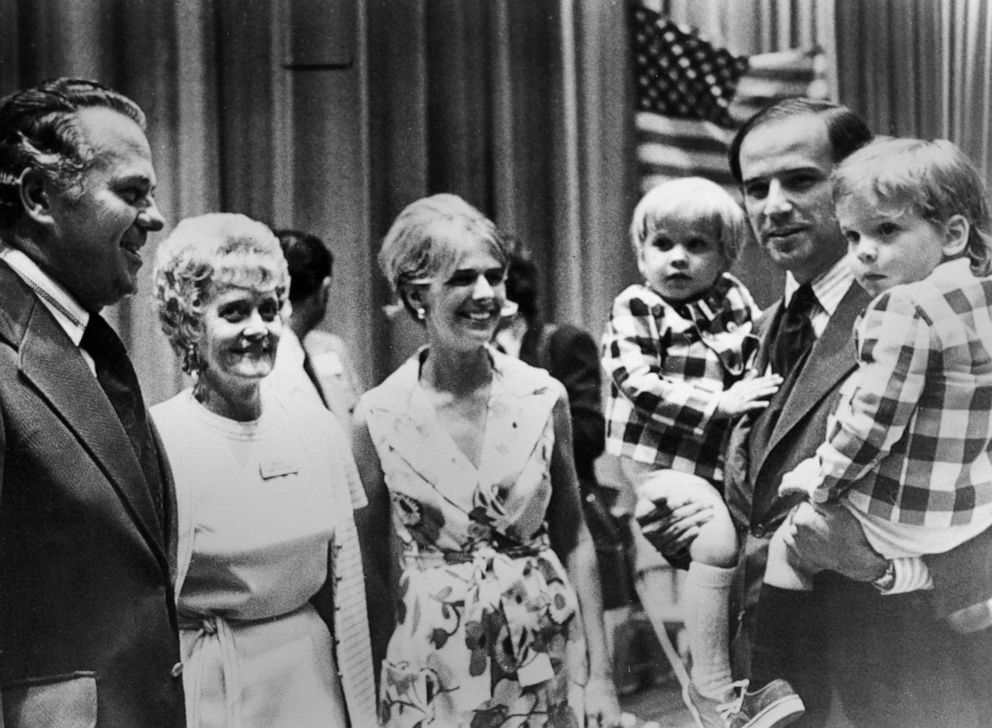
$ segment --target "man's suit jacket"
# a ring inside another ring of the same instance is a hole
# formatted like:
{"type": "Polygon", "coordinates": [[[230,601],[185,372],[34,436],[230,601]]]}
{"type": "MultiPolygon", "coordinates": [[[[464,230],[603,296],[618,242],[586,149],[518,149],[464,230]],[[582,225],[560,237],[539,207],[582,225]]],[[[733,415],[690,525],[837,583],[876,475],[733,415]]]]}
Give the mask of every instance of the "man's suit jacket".
{"type": "MultiPolygon", "coordinates": [[[[796,375],[787,378],[767,409],[757,418],[745,417],[737,422],[729,437],[725,470],[725,494],[732,516],[740,528],[754,531],[759,537],[771,532],[797,500],[779,498],[777,492],[781,478],[802,460],[812,456],[825,439],[827,417],[836,405],[840,385],[857,368],[852,334],[854,321],[870,300],[870,296],[857,284],[853,284],[842,299],[796,375]]],[[[761,343],[754,367],[762,372],[767,369],[772,339],[785,309],[781,301],[765,312],[758,322],[755,331],[761,343]]]]}
{"type": "Polygon", "coordinates": [[[172,586],[176,527],[174,499],[167,463],[160,457],[163,484],[147,484],[129,440],[115,412],[81,354],[42,302],[5,263],[0,262],[0,537],[0,681],[5,725],[18,727],[38,725],[165,728],[185,725],[177,626],[172,586]],[[162,490],[162,516],[156,507],[152,487],[162,490]]]}
{"type": "MultiPolygon", "coordinates": [[[[988,687],[971,688],[967,668],[948,626],[936,618],[930,592],[883,596],[868,583],[855,582],[833,573],[824,573],[816,577],[809,614],[804,615],[806,643],[794,651],[792,668],[785,676],[807,703],[807,715],[795,726],[924,727],[938,724],[966,728],[985,724],[975,696],[988,687]],[[843,711],[831,699],[838,694],[843,711]]],[[[787,378],[765,412],[755,418],[743,418],[730,433],[725,475],[725,490],[728,506],[745,542],[742,556],[739,631],[735,641],[737,671],[745,675],[749,672],[750,644],[767,553],[768,538],[796,501],[778,497],[777,489],[783,475],[812,454],[825,439],[827,418],[837,402],[840,386],[857,365],[851,327],[871,297],[855,283],[845,295],[796,376],[787,378]]],[[[766,312],[757,329],[762,342],[756,366],[764,372],[771,339],[784,309],[781,301],[766,312]]]]}

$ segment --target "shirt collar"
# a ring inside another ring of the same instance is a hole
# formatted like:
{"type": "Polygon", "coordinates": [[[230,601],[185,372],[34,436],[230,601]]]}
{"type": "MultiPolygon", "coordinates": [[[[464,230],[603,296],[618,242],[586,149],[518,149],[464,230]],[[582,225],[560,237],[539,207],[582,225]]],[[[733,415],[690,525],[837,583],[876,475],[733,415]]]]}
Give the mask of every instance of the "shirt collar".
{"type": "Polygon", "coordinates": [[[76,346],[79,346],[90,315],[67,290],[48,275],[29,257],[22,251],[12,247],[7,243],[0,241],[0,259],[7,263],[11,268],[36,294],[76,346]]]}
{"type": "MultiPolygon", "coordinates": [[[[834,265],[811,282],[811,287],[819,305],[828,315],[832,316],[838,306],[854,280],[853,271],[846,255],[838,260],[834,265]]],[[[790,302],[799,285],[790,271],[786,273],[785,300],[786,305],[790,302]]]]}
{"type": "Polygon", "coordinates": [[[930,277],[938,281],[949,281],[959,283],[975,276],[971,269],[971,263],[968,257],[961,257],[942,262],[935,268],[930,277]]]}

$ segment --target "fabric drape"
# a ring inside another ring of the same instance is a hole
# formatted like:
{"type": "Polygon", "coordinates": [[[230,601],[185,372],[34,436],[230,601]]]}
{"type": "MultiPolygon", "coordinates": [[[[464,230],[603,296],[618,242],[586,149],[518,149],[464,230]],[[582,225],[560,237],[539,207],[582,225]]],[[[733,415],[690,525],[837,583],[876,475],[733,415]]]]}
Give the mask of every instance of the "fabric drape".
{"type": "Polygon", "coordinates": [[[976,164],[986,179],[992,170],[992,133],[988,121],[992,106],[992,7],[983,0],[835,0],[837,16],[837,49],[840,99],[862,114],[876,133],[927,138],[946,138],[958,144],[976,164]]]}

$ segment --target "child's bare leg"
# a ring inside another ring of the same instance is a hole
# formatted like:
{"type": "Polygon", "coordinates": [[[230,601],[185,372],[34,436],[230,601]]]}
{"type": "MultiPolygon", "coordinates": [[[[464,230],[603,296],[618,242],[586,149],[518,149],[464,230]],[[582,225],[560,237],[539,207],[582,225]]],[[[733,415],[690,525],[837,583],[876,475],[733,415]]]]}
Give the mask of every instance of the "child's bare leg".
{"type": "Polygon", "coordinates": [[[736,532],[721,496],[710,483],[699,477],[675,471],[661,471],[644,482],[637,488],[640,499],[637,510],[650,509],[650,501],[664,496],[670,506],[676,506],[690,497],[710,501],[715,512],[713,519],[701,527],[699,534],[690,546],[691,562],[683,593],[682,606],[690,649],[693,657],[691,676],[697,691],[704,696],[718,700],[723,699],[732,679],[729,657],[729,595],[736,569],[737,553],[736,532]]]}

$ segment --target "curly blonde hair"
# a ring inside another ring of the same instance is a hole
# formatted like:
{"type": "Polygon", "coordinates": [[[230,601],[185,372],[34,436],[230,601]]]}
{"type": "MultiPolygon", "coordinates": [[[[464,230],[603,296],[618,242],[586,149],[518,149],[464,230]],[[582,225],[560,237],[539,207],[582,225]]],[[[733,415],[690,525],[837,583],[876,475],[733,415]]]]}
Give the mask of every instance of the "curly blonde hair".
{"type": "Polygon", "coordinates": [[[210,213],[182,220],[157,250],[153,276],[157,308],[162,329],[176,353],[183,358],[183,370],[190,374],[200,367],[195,351],[203,336],[202,320],[205,307],[217,292],[235,286],[276,293],[283,319],[288,316],[289,272],[278,239],[266,225],[240,214],[226,213],[210,213]]]}

